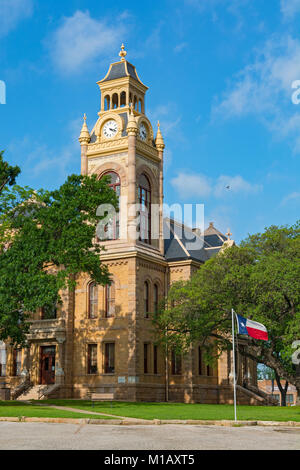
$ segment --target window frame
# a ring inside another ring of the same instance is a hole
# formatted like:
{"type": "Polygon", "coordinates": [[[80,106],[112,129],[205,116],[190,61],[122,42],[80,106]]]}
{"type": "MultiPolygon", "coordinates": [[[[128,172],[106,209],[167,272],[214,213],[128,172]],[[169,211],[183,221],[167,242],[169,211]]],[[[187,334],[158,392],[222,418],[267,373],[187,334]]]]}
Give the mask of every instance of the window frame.
{"type": "Polygon", "coordinates": [[[158,313],[159,301],[159,287],[157,283],[155,283],[153,287],[153,301],[154,313],[156,314],[158,313]]]}
{"type": "MultiPolygon", "coordinates": [[[[115,175],[117,180],[117,182],[113,182],[108,185],[111,189],[112,188],[119,198],[121,194],[121,179],[119,175],[116,171],[112,170],[107,170],[100,176],[100,180],[104,177],[106,176],[115,175]]],[[[120,220],[119,211],[114,218],[112,222],[112,230],[113,234],[112,237],[106,238],[103,240],[99,240],[102,241],[110,241],[119,240],[120,238],[120,220]]],[[[103,230],[109,225],[107,223],[103,230]]]]}
{"type": "Polygon", "coordinates": [[[105,342],[104,345],[104,356],[103,354],[104,364],[103,371],[107,376],[107,374],[114,375],[116,372],[115,361],[116,363],[116,351],[115,342],[105,342]],[[113,346],[113,366],[112,368],[109,364],[110,360],[110,347],[113,346]],[[108,370],[111,369],[113,370],[108,370]]]}
{"type": "Polygon", "coordinates": [[[13,377],[17,377],[21,376],[22,360],[22,349],[20,348],[18,348],[13,350],[13,373],[13,377]]]}
{"type": "Polygon", "coordinates": [[[89,343],[87,346],[87,374],[90,375],[96,375],[99,373],[98,362],[98,344],[96,343],[89,343]],[[95,364],[92,363],[92,353],[92,348],[95,348],[96,353],[95,364]],[[96,367],[95,371],[91,369],[94,367],[96,367]]]}
{"type": "Polygon", "coordinates": [[[146,342],[144,344],[144,357],[143,355],[144,361],[144,374],[149,374],[150,372],[150,343],[146,342]]]}
{"type": "Polygon", "coordinates": [[[5,343],[0,341],[0,377],[6,377],[7,373],[7,347],[5,343]]]}
{"type": "Polygon", "coordinates": [[[147,279],[144,283],[143,296],[144,317],[145,319],[149,319],[150,303],[150,284],[148,280],[147,279]]]}
{"type": "Polygon", "coordinates": [[[105,318],[111,318],[115,317],[115,284],[113,281],[110,285],[106,285],[105,288],[105,318]],[[110,309],[112,309],[112,313],[109,313],[110,309]]]}
{"type": "Polygon", "coordinates": [[[171,354],[171,372],[173,376],[182,376],[182,357],[180,354],[176,354],[176,351],[173,350],[171,354]],[[177,361],[179,360],[180,362],[177,361]]]}
{"type": "Polygon", "coordinates": [[[152,194],[152,190],[151,186],[150,181],[146,174],[142,173],[139,177],[138,186],[138,191],[139,213],[140,220],[139,237],[139,241],[151,245],[151,214],[152,194]],[[141,179],[143,176],[148,184],[148,188],[142,184],[141,179]],[[143,223],[145,221],[145,233],[147,236],[147,238],[143,236],[144,232],[142,231],[143,223]],[[147,213],[143,211],[143,207],[146,207],[147,213]],[[145,194],[145,197],[142,195],[145,194]]]}
{"type": "Polygon", "coordinates": [[[198,346],[198,374],[199,376],[203,376],[203,363],[202,350],[200,346],[198,346]]]}
{"type": "Polygon", "coordinates": [[[98,317],[99,297],[99,287],[97,283],[93,281],[88,283],[88,319],[92,320],[97,318],[98,317]],[[96,295],[96,299],[92,300],[91,293],[91,288],[95,289],[96,295]],[[92,314],[92,309],[93,311],[95,307],[96,308],[96,312],[92,314]]]}
{"type": "Polygon", "coordinates": [[[153,344],[153,371],[154,375],[158,375],[158,345],[153,344]]]}

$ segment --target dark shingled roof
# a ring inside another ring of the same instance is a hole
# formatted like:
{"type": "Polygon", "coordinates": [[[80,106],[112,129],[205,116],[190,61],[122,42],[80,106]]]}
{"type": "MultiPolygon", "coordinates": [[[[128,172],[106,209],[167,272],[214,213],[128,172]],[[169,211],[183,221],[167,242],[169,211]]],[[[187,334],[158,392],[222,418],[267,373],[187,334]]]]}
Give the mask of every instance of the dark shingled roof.
{"type": "Polygon", "coordinates": [[[198,231],[194,231],[189,227],[170,219],[164,219],[164,236],[165,256],[168,261],[193,260],[203,263],[219,252],[223,244],[220,238],[224,238],[224,242],[227,238],[219,231],[220,237],[211,235],[203,237],[198,231]]]}
{"type": "Polygon", "coordinates": [[[123,61],[112,64],[108,76],[101,81],[104,82],[109,81],[125,77],[130,76],[137,81],[141,83],[138,77],[134,66],[128,62],[126,61],[123,61]]]}

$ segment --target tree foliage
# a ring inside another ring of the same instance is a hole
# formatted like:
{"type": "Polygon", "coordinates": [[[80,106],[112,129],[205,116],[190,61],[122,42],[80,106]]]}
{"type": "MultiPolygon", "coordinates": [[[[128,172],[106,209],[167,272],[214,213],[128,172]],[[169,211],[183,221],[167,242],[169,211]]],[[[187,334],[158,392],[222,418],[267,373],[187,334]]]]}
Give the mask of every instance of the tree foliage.
{"type": "Polygon", "coordinates": [[[5,188],[0,197],[0,205],[3,209],[0,218],[0,341],[9,338],[20,345],[24,339],[31,313],[40,308],[50,309],[60,301],[60,291],[65,288],[74,289],[78,273],[87,273],[92,280],[100,284],[109,284],[109,273],[106,266],[101,264],[100,257],[101,248],[96,239],[96,227],[102,218],[95,214],[100,204],[111,204],[116,208],[118,203],[115,193],[108,185],[108,179],[104,178],[99,181],[95,175],[90,177],[73,175],[58,189],[53,191],[34,191],[27,188],[15,187],[11,190],[5,188]]]}
{"type": "Polygon", "coordinates": [[[4,152],[0,150],[0,193],[1,193],[6,185],[11,186],[15,184],[17,176],[18,176],[21,170],[18,166],[13,167],[9,165],[5,160],[4,162],[3,156],[4,152]]]}
{"type": "Polygon", "coordinates": [[[263,233],[250,236],[239,246],[228,248],[204,264],[190,280],[174,284],[170,290],[168,298],[159,313],[155,316],[154,321],[162,342],[167,342],[177,350],[186,351],[192,343],[199,340],[210,357],[212,346],[211,338],[214,338],[214,345],[220,352],[231,347],[231,309],[248,318],[262,323],[267,327],[269,334],[269,341],[265,342],[246,337],[246,341],[240,342],[239,349],[242,354],[270,367],[281,377],[300,388],[299,377],[291,358],[294,351],[292,347],[293,342],[300,339],[300,224],[290,227],[270,227],[263,233]]]}

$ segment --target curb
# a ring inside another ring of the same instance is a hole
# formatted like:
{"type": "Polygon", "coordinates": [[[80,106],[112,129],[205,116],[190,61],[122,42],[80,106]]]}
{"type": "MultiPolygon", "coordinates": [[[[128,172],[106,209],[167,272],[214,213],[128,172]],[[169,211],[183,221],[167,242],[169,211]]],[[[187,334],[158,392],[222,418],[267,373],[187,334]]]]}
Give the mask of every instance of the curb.
{"type": "Polygon", "coordinates": [[[286,422],[264,421],[237,421],[237,422],[226,420],[213,421],[203,420],[160,420],[156,419],[152,420],[142,420],[136,419],[135,421],[124,419],[90,419],[85,418],[81,419],[67,418],[47,418],[27,417],[21,416],[19,417],[0,417],[0,422],[34,422],[64,424],[93,425],[122,425],[126,426],[131,425],[189,425],[214,426],[233,427],[251,427],[255,426],[276,427],[300,427],[300,422],[296,422],[290,421],[286,422]]]}

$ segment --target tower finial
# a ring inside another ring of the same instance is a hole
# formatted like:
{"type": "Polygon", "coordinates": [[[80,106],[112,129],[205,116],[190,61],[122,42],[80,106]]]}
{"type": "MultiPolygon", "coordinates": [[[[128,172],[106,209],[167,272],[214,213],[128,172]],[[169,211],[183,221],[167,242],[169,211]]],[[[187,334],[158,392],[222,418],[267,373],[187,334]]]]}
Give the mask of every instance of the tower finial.
{"type": "Polygon", "coordinates": [[[160,128],[160,124],[159,120],[157,124],[158,128],[157,133],[155,141],[156,147],[160,150],[164,150],[165,146],[164,142],[160,128]]]}
{"type": "Polygon", "coordinates": [[[84,114],[83,119],[84,120],[83,124],[79,138],[80,143],[83,145],[85,145],[89,143],[90,141],[90,134],[88,130],[88,128],[86,122],[86,118],[87,120],[86,114],[84,114]]]}
{"type": "Polygon", "coordinates": [[[121,61],[125,61],[125,56],[126,58],[127,52],[126,53],[125,48],[124,44],[122,44],[120,53],[119,54],[120,58],[121,56],[121,61]]]}
{"type": "Polygon", "coordinates": [[[226,235],[228,239],[228,240],[232,240],[231,239],[232,234],[229,228],[228,231],[226,234],[226,235]]]}

